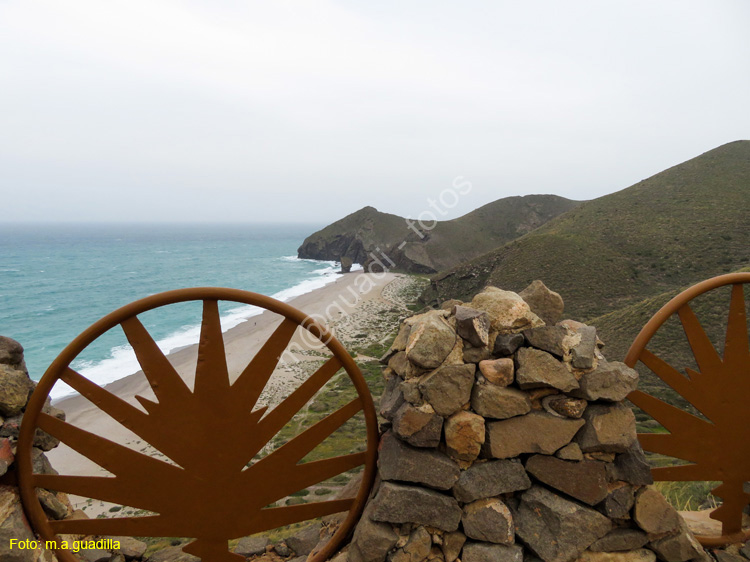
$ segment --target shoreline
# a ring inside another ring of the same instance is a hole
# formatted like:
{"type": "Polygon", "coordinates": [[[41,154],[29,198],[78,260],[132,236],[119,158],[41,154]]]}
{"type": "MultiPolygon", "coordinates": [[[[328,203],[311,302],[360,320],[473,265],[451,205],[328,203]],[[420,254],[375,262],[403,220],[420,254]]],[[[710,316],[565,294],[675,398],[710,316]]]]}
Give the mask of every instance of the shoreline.
{"type": "MultiPolygon", "coordinates": [[[[112,384],[137,372],[139,367],[135,356],[117,357],[113,354],[120,349],[116,347],[110,350],[111,356],[81,368],[73,366],[79,373],[101,386],[112,384]],[[91,371],[115,372],[102,380],[101,372],[91,372],[91,371]]],[[[320,259],[320,264],[325,266],[315,271],[322,273],[318,276],[306,278],[292,286],[275,292],[267,296],[286,303],[337,282],[342,277],[340,271],[335,271],[335,263],[320,259]]],[[[170,356],[194,345],[197,340],[200,327],[199,318],[195,318],[196,324],[184,326],[156,339],[158,347],[169,349],[164,353],[170,356]],[[179,343],[173,341],[170,345],[166,343],[179,338],[179,343]]],[[[244,323],[254,319],[262,313],[262,309],[246,310],[255,308],[238,303],[238,307],[229,310],[222,314],[221,321],[229,325],[224,334],[244,323]]],[[[55,404],[78,394],[68,386],[67,392],[49,396],[55,404]]]]}
{"type": "MultiPolygon", "coordinates": [[[[384,327],[381,322],[382,314],[399,306],[407,314],[408,310],[399,300],[401,291],[415,282],[413,276],[405,274],[381,273],[372,274],[357,271],[342,275],[335,281],[286,301],[290,305],[319,320],[325,318],[325,324],[337,339],[349,350],[383,337],[384,327]]],[[[302,337],[303,330],[298,329],[287,348],[294,351],[284,356],[287,361],[276,368],[259,401],[271,407],[285,397],[310,375],[311,365],[330,352],[318,341],[316,346],[310,337],[302,337]]],[[[54,406],[65,411],[68,422],[76,426],[149,455],[162,456],[144,441],[79,394],[60,398],[54,402],[54,406]]],[[[232,383],[281,322],[282,317],[269,311],[265,311],[229,329],[223,334],[230,379],[232,383]]],[[[104,476],[109,472],[62,444],[47,453],[53,466],[63,475],[104,476]]],[[[135,397],[154,398],[153,393],[142,370],[102,386],[107,390],[133,405],[142,409],[135,397]]],[[[198,343],[174,351],[167,355],[170,362],[192,388],[198,343]]],[[[95,500],[93,504],[72,495],[71,499],[76,507],[88,507],[86,513],[91,517],[106,513],[113,504],[95,500]]]]}

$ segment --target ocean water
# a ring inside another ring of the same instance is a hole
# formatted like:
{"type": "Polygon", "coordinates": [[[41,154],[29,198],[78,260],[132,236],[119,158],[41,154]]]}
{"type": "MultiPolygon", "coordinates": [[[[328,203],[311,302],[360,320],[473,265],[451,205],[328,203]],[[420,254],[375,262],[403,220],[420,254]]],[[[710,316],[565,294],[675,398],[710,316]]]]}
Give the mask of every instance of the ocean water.
{"type": "MultiPolygon", "coordinates": [[[[91,324],[111,311],[140,298],[171,289],[202,286],[221,286],[247,290],[286,300],[334,281],[338,268],[335,263],[296,259],[296,250],[306,237],[322,225],[280,225],[43,225],[0,225],[0,334],[16,339],[24,346],[26,361],[31,377],[37,381],[52,361],[68,343],[91,324]]],[[[100,384],[112,381],[137,371],[139,367],[120,330],[111,330],[92,343],[72,364],[73,368],[100,384]]],[[[199,333],[200,309],[199,303],[184,303],[138,316],[164,352],[196,342],[199,333]]],[[[261,311],[238,303],[222,303],[222,329],[226,330],[261,311]]],[[[69,390],[58,384],[52,394],[58,397],[69,390]]]]}

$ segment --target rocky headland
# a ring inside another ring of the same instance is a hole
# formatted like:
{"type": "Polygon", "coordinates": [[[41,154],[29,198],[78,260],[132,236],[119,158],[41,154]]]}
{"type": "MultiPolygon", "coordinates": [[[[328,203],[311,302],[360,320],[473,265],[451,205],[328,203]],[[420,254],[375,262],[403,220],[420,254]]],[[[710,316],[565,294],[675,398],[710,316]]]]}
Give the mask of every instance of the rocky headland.
{"type": "Polygon", "coordinates": [[[298,258],[341,261],[347,259],[367,267],[378,260],[390,268],[413,273],[433,273],[453,267],[530,232],[559,215],[577,206],[579,202],[552,195],[527,195],[529,196],[504,198],[479,208],[457,219],[440,221],[440,213],[429,209],[414,220],[378,211],[373,207],[365,207],[331,224],[306,238],[298,250],[298,258]]]}

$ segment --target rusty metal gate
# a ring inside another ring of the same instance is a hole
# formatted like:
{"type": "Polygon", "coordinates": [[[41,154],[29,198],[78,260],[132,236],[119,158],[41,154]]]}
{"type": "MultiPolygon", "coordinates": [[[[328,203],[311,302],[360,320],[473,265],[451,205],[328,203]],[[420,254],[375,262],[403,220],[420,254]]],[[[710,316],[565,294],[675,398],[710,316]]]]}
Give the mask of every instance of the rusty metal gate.
{"type": "MultiPolygon", "coordinates": [[[[353,359],[326,328],[290,305],[256,293],[224,288],[197,288],[164,292],[132,303],[100,319],[69,344],[48,368],[29,401],[18,439],[19,486],[24,508],[34,528],[44,540],[58,540],[58,534],[194,538],[183,550],[207,561],[237,561],[245,558],[228,551],[229,540],[334,513],[347,512],[346,518],[327,545],[314,557],[317,562],[329,558],[357,522],[374,480],[378,436],[376,414],[366,382],[353,359]],[[143,410],[119,398],[70,368],[71,362],[103,333],[119,326],[134,350],[156,400],[136,396],[143,410]],[[139,314],[164,306],[188,301],[202,301],[202,316],[194,389],[185,383],[139,320],[139,314]],[[279,326],[234,382],[230,382],[217,302],[228,301],[260,307],[283,317],[279,326]],[[57,380],[65,382],[101,410],[170,459],[169,463],[89,432],[42,412],[46,398],[57,380]],[[330,349],[332,357],[272,410],[257,406],[258,399],[297,329],[306,330],[330,349]],[[341,367],[352,381],[358,397],[254,462],[249,462],[341,367]],[[146,510],[153,515],[75,520],[48,520],[37,498],[35,488],[45,488],[146,510]],[[32,444],[37,428],[47,432],[114,475],[105,477],[35,474],[32,468],[32,444]],[[270,507],[281,498],[364,464],[363,479],[355,498],[270,507]],[[364,413],[367,443],[365,451],[308,462],[299,461],[360,410],[364,413]]],[[[57,556],[65,562],[77,560],[70,551],[58,549],[57,556]]]]}
{"type": "Polygon", "coordinates": [[[624,363],[632,367],[641,362],[697,409],[702,418],[638,390],[628,396],[629,400],[660,423],[669,433],[638,434],[643,449],[687,461],[687,464],[652,468],[654,480],[671,481],[719,481],[723,483],[711,492],[723,500],[723,504],[712,512],[710,517],[722,523],[722,536],[697,536],[704,546],[714,546],[748,540],[750,531],[742,528],[743,509],[750,503],[750,495],[743,488],[750,478],[750,348],[744,290],[744,285],[750,283],[750,273],[735,273],[709,279],[686,290],[671,300],[644,326],[629,350],[624,363]],[[728,285],[732,286],[728,311],[723,357],[719,355],[690,305],[692,300],[709,291],[728,285]],[[674,313],[678,317],[698,369],[685,368],[687,376],[678,370],[679,365],[671,365],[646,348],[657,332],[674,313]]]}

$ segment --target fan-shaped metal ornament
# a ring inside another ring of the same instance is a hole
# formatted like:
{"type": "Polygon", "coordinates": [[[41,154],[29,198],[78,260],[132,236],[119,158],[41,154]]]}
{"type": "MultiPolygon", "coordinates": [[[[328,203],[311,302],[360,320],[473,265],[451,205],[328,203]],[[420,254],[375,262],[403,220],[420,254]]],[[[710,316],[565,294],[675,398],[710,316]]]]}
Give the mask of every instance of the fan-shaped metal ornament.
{"type": "MultiPolygon", "coordinates": [[[[190,537],[196,539],[182,549],[209,562],[245,560],[228,550],[228,540],[334,513],[349,512],[329,543],[313,558],[316,562],[328,559],[357,522],[374,480],[378,435],[376,414],[366,382],[353,359],[327,329],[290,305],[256,293],[224,288],[197,288],[165,292],[131,303],[96,322],[66,347],[50,366],[30,398],[19,435],[17,460],[20,492],[27,516],[43,541],[59,541],[58,534],[190,537]],[[146,412],[103,389],[69,367],[72,361],[99,336],[118,325],[122,328],[156,397],[156,401],[136,396],[146,412]],[[138,319],[139,314],[166,305],[195,300],[204,302],[194,388],[188,388],[138,319]],[[234,382],[230,383],[217,301],[231,301],[260,307],[283,316],[282,322],[234,382]],[[64,381],[101,410],[175,462],[170,464],[86,431],[42,412],[47,396],[57,380],[64,381]],[[303,327],[328,347],[333,356],[271,411],[255,405],[297,328],[303,327]],[[248,463],[342,366],[354,384],[358,397],[252,464],[248,463]],[[36,496],[35,488],[46,488],[147,510],[156,515],[82,520],[48,520],[36,496]],[[33,437],[39,427],[114,475],[110,477],[65,476],[33,473],[31,457],[33,437]],[[364,473],[357,497],[278,507],[268,507],[283,497],[364,464],[364,473]],[[364,413],[367,436],[366,451],[302,463],[298,462],[360,410],[364,413]]],[[[63,562],[77,562],[72,552],[58,548],[56,553],[63,562]]]]}
{"type": "Polygon", "coordinates": [[[633,391],[627,398],[659,422],[669,433],[638,434],[643,449],[683,460],[690,464],[652,468],[654,480],[671,481],[723,481],[712,493],[723,500],[723,504],[711,513],[710,517],[722,523],[722,536],[697,536],[704,546],[716,546],[750,539],[750,531],[742,527],[743,510],[750,502],[750,496],[743,487],[750,478],[750,349],[744,288],[750,281],[750,273],[736,273],[715,277],[693,286],[671,300],[651,318],[634,341],[625,359],[626,364],[633,368],[639,360],[668,385],[694,406],[706,419],[696,416],[641,391],[633,391]],[[732,285],[729,305],[723,358],[715,349],[690,306],[693,299],[709,291],[728,285],[732,285]],[[677,314],[699,370],[685,368],[687,376],[646,348],[656,332],[673,314],[677,314]]]}

